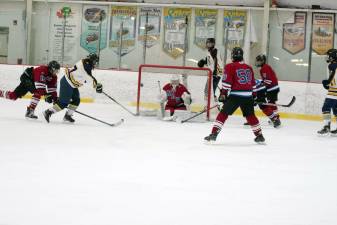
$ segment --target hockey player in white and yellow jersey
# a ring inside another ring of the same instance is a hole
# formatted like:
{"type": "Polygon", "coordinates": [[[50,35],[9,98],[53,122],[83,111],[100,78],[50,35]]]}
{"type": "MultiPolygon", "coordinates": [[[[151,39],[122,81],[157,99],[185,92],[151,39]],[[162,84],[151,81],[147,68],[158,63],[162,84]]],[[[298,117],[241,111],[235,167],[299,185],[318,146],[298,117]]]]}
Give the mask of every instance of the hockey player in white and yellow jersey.
{"type": "Polygon", "coordinates": [[[328,92],[323,105],[322,109],[324,124],[323,128],[317,132],[320,135],[327,135],[330,133],[333,135],[337,135],[337,129],[330,132],[331,128],[331,111],[332,111],[335,118],[337,119],[337,89],[336,80],[337,58],[337,50],[335,49],[330,49],[327,53],[327,62],[329,63],[328,67],[329,71],[329,76],[327,80],[323,80],[322,83],[324,87],[324,88],[328,90],[328,92]]]}
{"type": "Polygon", "coordinates": [[[78,88],[88,81],[88,79],[93,80],[93,86],[96,90],[97,93],[102,93],[103,89],[101,84],[97,82],[96,78],[92,76],[92,71],[95,67],[99,61],[99,57],[95,54],[91,52],[86,58],[81,60],[75,64],[72,68],[66,68],[64,76],[60,79],[60,88],[59,97],[56,103],[50,108],[44,111],[43,114],[47,122],[49,122],[51,115],[64,109],[67,108],[67,111],[63,119],[64,120],[72,123],[76,121],[71,117],[79,105],[80,103],[80,94],[78,88]]]}

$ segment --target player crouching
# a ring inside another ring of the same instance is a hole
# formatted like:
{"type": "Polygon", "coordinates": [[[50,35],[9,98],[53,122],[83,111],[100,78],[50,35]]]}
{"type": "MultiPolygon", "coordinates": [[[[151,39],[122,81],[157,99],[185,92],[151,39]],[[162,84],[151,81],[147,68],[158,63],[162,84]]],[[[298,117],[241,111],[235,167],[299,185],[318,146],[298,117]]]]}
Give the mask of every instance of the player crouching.
{"type": "Polygon", "coordinates": [[[31,100],[26,112],[25,117],[29,119],[38,119],[34,112],[42,96],[44,96],[47,103],[55,103],[57,99],[57,75],[60,68],[60,64],[56,61],[52,61],[47,65],[42,65],[35,68],[31,67],[27,68],[21,76],[20,79],[20,84],[12,91],[0,90],[0,97],[1,97],[15,101],[19,98],[21,98],[29,92],[33,94],[31,100]]]}
{"type": "Polygon", "coordinates": [[[177,119],[179,112],[183,112],[182,111],[186,112],[186,110],[190,111],[191,97],[190,93],[184,85],[180,83],[180,80],[178,75],[173,75],[171,78],[170,83],[166,84],[163,88],[164,92],[159,95],[159,99],[161,106],[163,112],[164,109],[168,112],[169,116],[167,116],[163,115],[163,120],[168,121],[174,121],[177,119]],[[164,107],[165,101],[166,102],[165,109],[164,107]]]}

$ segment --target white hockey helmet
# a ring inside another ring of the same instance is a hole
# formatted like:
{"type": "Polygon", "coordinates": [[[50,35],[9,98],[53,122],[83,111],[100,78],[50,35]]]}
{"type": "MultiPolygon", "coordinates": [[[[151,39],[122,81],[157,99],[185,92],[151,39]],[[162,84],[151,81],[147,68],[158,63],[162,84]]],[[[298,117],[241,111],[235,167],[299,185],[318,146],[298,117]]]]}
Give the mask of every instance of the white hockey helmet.
{"type": "Polygon", "coordinates": [[[179,75],[175,74],[171,76],[170,81],[171,85],[174,87],[178,86],[180,82],[180,80],[179,75]]]}

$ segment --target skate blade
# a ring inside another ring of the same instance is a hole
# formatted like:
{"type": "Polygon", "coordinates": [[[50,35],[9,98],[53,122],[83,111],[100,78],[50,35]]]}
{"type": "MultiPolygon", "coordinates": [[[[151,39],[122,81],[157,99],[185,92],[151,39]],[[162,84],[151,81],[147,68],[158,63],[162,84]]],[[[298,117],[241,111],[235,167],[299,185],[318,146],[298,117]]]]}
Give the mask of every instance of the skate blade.
{"type": "Polygon", "coordinates": [[[204,140],[204,144],[207,145],[215,145],[216,143],[217,142],[212,140],[210,141],[204,140]]]}
{"type": "Polygon", "coordinates": [[[32,120],[34,121],[38,119],[38,118],[25,117],[26,121],[27,120],[33,121],[32,120]]]}
{"type": "Polygon", "coordinates": [[[319,134],[318,132],[317,136],[320,137],[326,137],[330,136],[330,133],[323,134],[319,134]]]}

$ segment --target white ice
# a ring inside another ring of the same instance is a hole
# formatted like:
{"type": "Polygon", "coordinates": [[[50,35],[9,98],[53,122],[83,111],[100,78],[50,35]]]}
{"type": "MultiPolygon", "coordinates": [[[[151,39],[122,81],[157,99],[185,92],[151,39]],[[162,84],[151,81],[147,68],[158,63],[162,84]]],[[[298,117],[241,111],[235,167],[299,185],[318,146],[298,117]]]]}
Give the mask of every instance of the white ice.
{"type": "Polygon", "coordinates": [[[29,101],[21,100],[14,102],[0,99],[0,225],[7,225],[264,225],[337,225],[337,138],[330,137],[320,138],[315,134],[322,124],[318,122],[283,120],[283,127],[277,130],[268,126],[265,117],[261,122],[267,145],[258,145],[253,142],[253,135],[250,129],[246,129],[241,125],[244,120],[240,117],[231,117],[226,123],[216,144],[211,146],[203,144],[203,138],[210,133],[212,123],[185,123],[163,122],[153,118],[133,117],[114,104],[83,104],[79,106],[80,111],[110,122],[125,118],[125,123],[118,127],[110,127],[76,114],[76,124],[65,124],[61,122],[63,113],[53,116],[49,125],[42,118],[41,112],[49,106],[41,102],[37,110],[40,117],[37,121],[28,121],[23,117],[29,101]]]}

